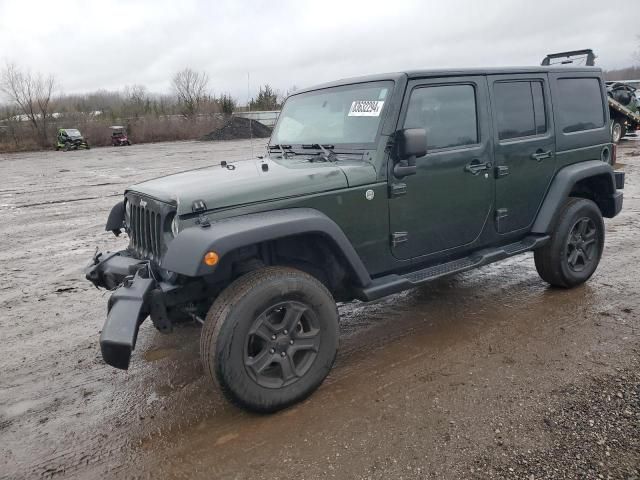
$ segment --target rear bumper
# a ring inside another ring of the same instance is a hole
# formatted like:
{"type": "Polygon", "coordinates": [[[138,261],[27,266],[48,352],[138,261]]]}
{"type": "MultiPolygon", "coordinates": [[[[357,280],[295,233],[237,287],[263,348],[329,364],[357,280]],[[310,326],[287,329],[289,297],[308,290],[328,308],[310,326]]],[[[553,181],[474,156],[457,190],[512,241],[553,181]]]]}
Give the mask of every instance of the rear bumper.
{"type": "Polygon", "coordinates": [[[610,218],[614,217],[619,214],[622,209],[623,203],[623,192],[620,190],[624,189],[625,177],[625,173],[622,171],[615,171],[614,176],[616,191],[605,199],[603,203],[603,216],[610,218]]]}
{"type": "Polygon", "coordinates": [[[603,217],[608,218],[612,218],[619,214],[622,209],[623,203],[623,192],[617,190],[616,192],[605,197],[598,197],[597,203],[601,210],[603,217]]]}

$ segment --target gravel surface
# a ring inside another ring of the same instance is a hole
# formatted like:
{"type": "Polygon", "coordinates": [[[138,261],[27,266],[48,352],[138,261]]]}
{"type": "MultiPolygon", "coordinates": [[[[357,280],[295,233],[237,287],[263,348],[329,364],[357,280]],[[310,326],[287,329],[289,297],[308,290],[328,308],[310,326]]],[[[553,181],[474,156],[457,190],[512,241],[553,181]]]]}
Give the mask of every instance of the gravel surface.
{"type": "Polygon", "coordinates": [[[543,444],[526,450],[505,442],[504,437],[510,433],[510,428],[496,429],[496,446],[476,461],[471,471],[476,478],[579,479],[640,479],[640,363],[637,356],[640,351],[636,351],[629,367],[601,377],[592,378],[584,384],[570,384],[553,390],[549,398],[536,409],[536,418],[545,438],[543,444]]]}
{"type": "Polygon", "coordinates": [[[537,276],[530,253],[368,304],[356,302],[341,306],[341,345],[336,366],[321,388],[305,402],[275,415],[255,416],[231,407],[204,376],[198,355],[199,326],[187,324],[170,335],[159,334],[148,321],[142,325],[130,370],[124,373],[103,364],[97,340],[105,317],[108,295],[84,281],[81,270],[96,249],[122,248],[127,241],[102,230],[107,214],[128,184],[161,175],[264,153],[264,141],[178,142],[72,152],[43,152],[0,156],[0,262],[5,281],[0,285],[0,337],[3,341],[0,374],[0,478],[168,478],[299,479],[546,478],[639,478],[638,355],[640,347],[640,140],[626,138],[619,147],[619,167],[627,172],[624,211],[607,222],[607,238],[603,259],[595,275],[586,285],[570,290],[551,289],[537,276]]]}

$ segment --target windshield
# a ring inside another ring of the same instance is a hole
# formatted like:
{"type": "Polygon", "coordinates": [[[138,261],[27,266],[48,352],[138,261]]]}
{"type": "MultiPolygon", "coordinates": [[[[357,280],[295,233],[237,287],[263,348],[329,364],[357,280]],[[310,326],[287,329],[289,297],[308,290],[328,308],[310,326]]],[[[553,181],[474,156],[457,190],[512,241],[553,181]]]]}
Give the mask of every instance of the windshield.
{"type": "Polygon", "coordinates": [[[292,96],[286,102],[280,114],[271,139],[272,145],[320,144],[336,145],[345,144],[368,144],[375,141],[386,104],[394,82],[387,81],[334,87],[292,96]]]}
{"type": "Polygon", "coordinates": [[[81,136],[81,134],[79,130],[75,129],[66,129],[65,131],[69,137],[77,137],[81,136]]]}

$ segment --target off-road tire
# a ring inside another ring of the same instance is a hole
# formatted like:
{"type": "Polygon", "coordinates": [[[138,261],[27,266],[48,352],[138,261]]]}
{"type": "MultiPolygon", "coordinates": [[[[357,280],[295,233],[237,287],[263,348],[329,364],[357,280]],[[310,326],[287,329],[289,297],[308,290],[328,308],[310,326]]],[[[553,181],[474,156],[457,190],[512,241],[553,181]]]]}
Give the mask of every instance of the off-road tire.
{"type": "Polygon", "coordinates": [[[277,411],[303,400],[318,388],[331,369],[336,356],[339,336],[337,307],[331,294],[321,282],[307,273],[289,267],[266,267],[248,273],[236,280],[223,291],[210,307],[202,330],[200,344],[201,358],[205,373],[217,384],[227,399],[239,407],[252,411],[266,413],[277,411]],[[245,366],[247,355],[247,343],[258,319],[275,304],[289,301],[309,307],[309,314],[319,326],[319,345],[311,363],[307,363],[305,373],[289,384],[275,388],[262,386],[249,372],[249,367],[245,366]]]}
{"type": "Polygon", "coordinates": [[[535,266],[541,278],[553,286],[564,288],[571,288],[587,281],[594,273],[599,263],[603,251],[605,234],[604,224],[600,210],[594,202],[588,199],[571,197],[567,200],[558,215],[550,241],[534,252],[535,266]],[[568,243],[573,243],[575,228],[579,228],[578,222],[585,220],[593,237],[595,244],[591,251],[591,257],[587,263],[586,259],[581,271],[577,271],[570,264],[570,252],[576,248],[568,243]]]}
{"type": "Polygon", "coordinates": [[[623,126],[622,124],[619,120],[616,119],[612,120],[611,133],[611,137],[612,143],[617,144],[618,144],[621,139],[623,135],[623,126]]]}

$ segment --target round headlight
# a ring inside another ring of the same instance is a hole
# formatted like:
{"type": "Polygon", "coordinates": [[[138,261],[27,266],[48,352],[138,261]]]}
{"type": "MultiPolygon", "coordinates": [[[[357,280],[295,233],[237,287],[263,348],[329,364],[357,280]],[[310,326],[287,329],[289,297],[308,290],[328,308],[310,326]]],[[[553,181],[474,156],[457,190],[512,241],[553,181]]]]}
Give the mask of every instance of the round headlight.
{"type": "Polygon", "coordinates": [[[176,214],[173,219],[171,223],[171,230],[174,237],[178,235],[179,231],[179,226],[178,215],[176,214]]]}

